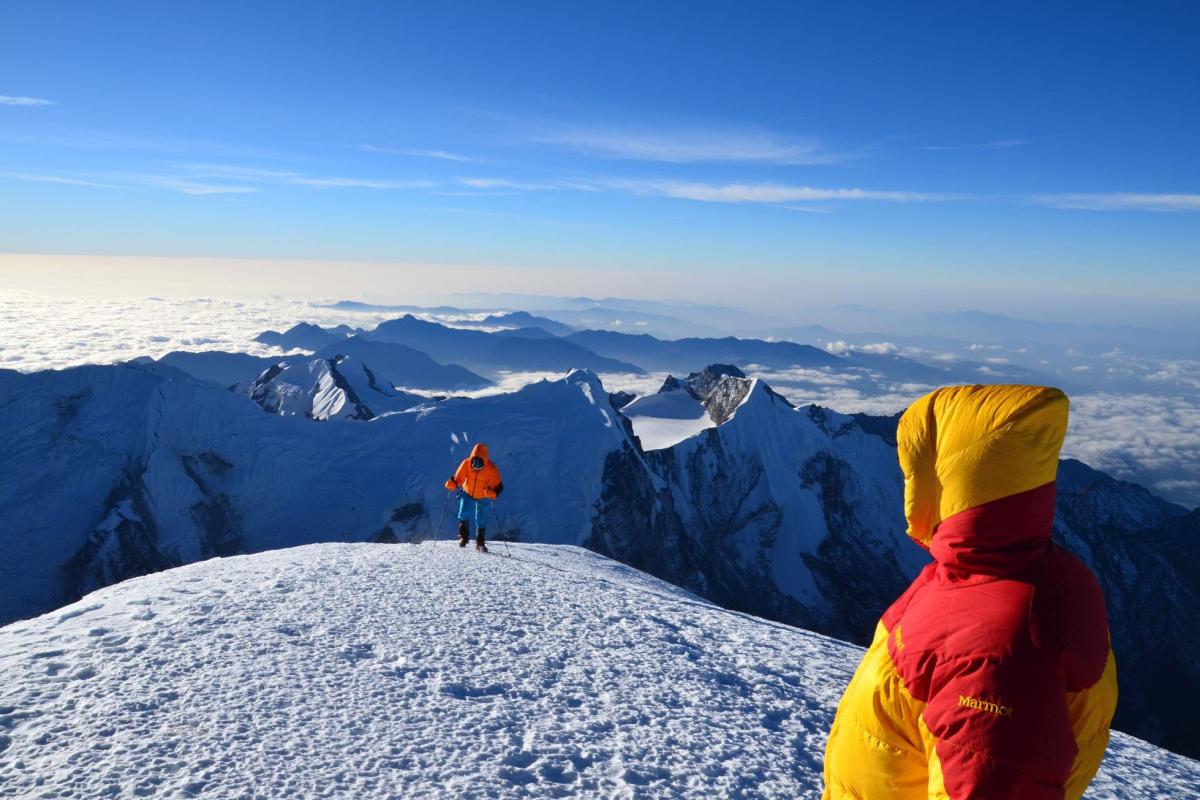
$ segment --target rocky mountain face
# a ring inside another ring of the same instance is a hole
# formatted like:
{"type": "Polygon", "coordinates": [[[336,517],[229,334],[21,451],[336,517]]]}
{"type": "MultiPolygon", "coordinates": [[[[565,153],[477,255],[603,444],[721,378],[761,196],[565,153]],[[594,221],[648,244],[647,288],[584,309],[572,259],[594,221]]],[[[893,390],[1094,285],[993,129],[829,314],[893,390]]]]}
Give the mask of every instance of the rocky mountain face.
{"type": "Polygon", "coordinates": [[[279,362],[266,370],[245,389],[245,393],[266,412],[283,415],[299,415],[317,421],[340,419],[366,421],[386,412],[404,410],[425,402],[425,398],[398,390],[384,378],[378,376],[359,359],[338,355],[330,358],[294,359],[279,362]]]}
{"type": "MultiPolygon", "coordinates": [[[[107,583],[208,557],[324,541],[415,541],[449,533],[435,528],[448,499],[440,484],[476,441],[488,443],[508,486],[491,529],[525,541],[585,545],[726,606],[863,643],[880,615],[928,558],[904,533],[902,481],[895,454],[895,418],[844,415],[816,406],[794,407],[763,382],[747,380],[731,368],[713,367],[675,382],[722,422],[663,449],[647,451],[594,374],[582,370],[508,394],[471,400],[454,398],[381,415],[369,400],[369,367],[352,374],[349,363],[315,359],[297,362],[305,383],[281,372],[260,377],[257,393],[240,396],[163,366],[139,363],[27,374],[0,371],[0,433],[9,454],[0,465],[0,622],[40,613],[107,583]],[[365,406],[372,416],[347,424],[318,424],[312,420],[360,412],[365,406]],[[306,387],[293,397],[282,384],[306,387]]],[[[1119,719],[1125,729],[1184,752],[1197,752],[1187,710],[1172,698],[1200,681],[1197,517],[1075,462],[1063,462],[1056,536],[1096,570],[1107,594],[1123,692],[1119,719]]]]}
{"type": "Polygon", "coordinates": [[[1180,688],[1200,685],[1200,510],[1190,512],[1159,499],[1140,486],[1115,479],[1072,459],[1061,463],[1055,535],[1060,542],[1082,557],[1096,573],[1104,591],[1121,687],[1116,726],[1194,756],[1200,752],[1200,730],[1178,704],[1180,688]]]}
{"type": "MultiPolygon", "coordinates": [[[[902,511],[902,484],[893,444],[853,418],[813,406],[797,409],[763,383],[713,371],[695,381],[703,398],[728,420],[671,447],[644,454],[650,473],[664,484],[660,504],[672,518],[666,527],[682,530],[680,548],[688,555],[691,572],[666,574],[651,561],[630,561],[636,566],[686,586],[725,605],[860,642],[867,639],[882,608],[895,597],[928,559],[906,540],[902,511]],[[733,408],[721,404],[741,393],[743,399],[733,408]]],[[[630,496],[625,505],[638,505],[637,498],[630,496]]]]}
{"type": "Polygon", "coordinates": [[[681,390],[685,391],[702,404],[713,422],[719,425],[726,421],[745,398],[750,389],[752,383],[739,368],[731,365],[713,364],[698,372],[690,373],[685,379],[681,380],[669,375],[660,389],[659,393],[681,390]]]}

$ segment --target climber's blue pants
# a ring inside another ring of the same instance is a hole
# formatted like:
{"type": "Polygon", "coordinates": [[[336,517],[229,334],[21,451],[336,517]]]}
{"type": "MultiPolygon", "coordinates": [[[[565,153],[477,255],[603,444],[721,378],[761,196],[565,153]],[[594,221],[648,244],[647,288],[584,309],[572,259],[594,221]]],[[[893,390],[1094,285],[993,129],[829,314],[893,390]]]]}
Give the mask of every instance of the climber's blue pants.
{"type": "Polygon", "coordinates": [[[461,521],[468,521],[474,518],[476,530],[487,527],[492,502],[490,498],[476,499],[464,493],[460,497],[459,509],[457,518],[461,521]]]}

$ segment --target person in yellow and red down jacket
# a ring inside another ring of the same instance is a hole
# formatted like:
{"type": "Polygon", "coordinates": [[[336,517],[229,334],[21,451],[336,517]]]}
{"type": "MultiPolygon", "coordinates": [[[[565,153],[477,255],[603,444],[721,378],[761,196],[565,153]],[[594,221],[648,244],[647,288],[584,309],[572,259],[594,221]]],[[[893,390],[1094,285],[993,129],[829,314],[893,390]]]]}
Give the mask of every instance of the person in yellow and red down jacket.
{"type": "Polygon", "coordinates": [[[458,514],[459,526],[459,547],[465,547],[469,539],[470,521],[474,517],[476,529],[476,549],[487,553],[486,540],[487,517],[491,510],[491,502],[503,492],[504,487],[499,469],[489,458],[487,446],[481,443],[475,445],[469,457],[461,462],[454,474],[446,481],[445,488],[451,491],[458,490],[460,498],[458,514]]]}
{"type": "Polygon", "coordinates": [[[1058,389],[1027,386],[960,386],[940,389],[920,399],[902,416],[897,433],[899,459],[905,479],[905,509],[909,535],[934,558],[880,620],[870,646],[842,698],[826,745],[825,800],[923,800],[934,797],[955,800],[1044,800],[1081,797],[1103,758],[1117,699],[1116,675],[1100,586],[1083,562],[1051,541],[1058,457],[1067,427],[1068,399],[1058,389]]]}

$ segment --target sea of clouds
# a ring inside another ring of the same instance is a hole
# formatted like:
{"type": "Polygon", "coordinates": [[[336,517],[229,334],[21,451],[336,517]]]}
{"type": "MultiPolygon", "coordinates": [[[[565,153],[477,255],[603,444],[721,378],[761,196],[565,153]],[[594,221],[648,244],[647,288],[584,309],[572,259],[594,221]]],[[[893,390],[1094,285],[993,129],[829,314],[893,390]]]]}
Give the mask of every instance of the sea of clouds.
{"type": "MultiPolygon", "coordinates": [[[[282,297],[248,301],[220,299],[127,298],[123,299],[58,298],[0,294],[0,368],[28,371],[120,362],[142,356],[158,357],[175,350],[224,350],[263,355],[283,355],[283,351],[253,341],[265,329],[284,330],[302,320],[326,326],[341,324],[368,327],[398,315],[394,312],[340,310],[282,297]]],[[[1072,421],[1064,452],[1114,476],[1143,484],[1165,498],[1189,507],[1200,505],[1200,393],[1185,391],[1196,375],[1187,363],[1107,358],[1112,369],[1136,369],[1163,380],[1140,391],[1072,391],[1072,421]]],[[[912,383],[890,383],[868,369],[766,370],[748,365],[747,374],[764,379],[796,404],[816,403],[846,413],[894,414],[934,387],[912,383]]],[[[610,391],[623,390],[641,394],[658,390],[666,374],[641,375],[614,374],[601,376],[610,391]]],[[[549,373],[516,372],[502,375],[496,386],[474,395],[511,391],[536,380],[558,377],[549,373]]]]}

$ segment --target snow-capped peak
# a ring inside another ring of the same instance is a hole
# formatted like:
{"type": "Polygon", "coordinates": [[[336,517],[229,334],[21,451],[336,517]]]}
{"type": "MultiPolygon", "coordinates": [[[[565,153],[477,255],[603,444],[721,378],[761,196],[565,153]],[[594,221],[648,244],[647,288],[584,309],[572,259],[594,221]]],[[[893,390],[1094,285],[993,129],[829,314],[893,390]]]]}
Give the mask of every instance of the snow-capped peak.
{"type": "Polygon", "coordinates": [[[264,371],[244,392],[266,411],[286,416],[299,415],[315,420],[345,419],[350,420],[370,420],[384,412],[404,410],[420,404],[424,398],[397,390],[389,381],[378,376],[358,358],[337,355],[330,358],[292,359],[278,363],[264,371]]]}
{"type": "Polygon", "coordinates": [[[669,375],[657,393],[640,397],[622,406],[622,413],[630,420],[645,449],[656,450],[674,445],[705,430],[725,423],[746,399],[754,383],[735,366],[715,364],[681,379],[669,375]]]}

